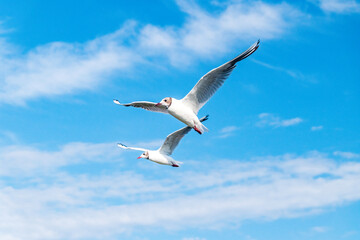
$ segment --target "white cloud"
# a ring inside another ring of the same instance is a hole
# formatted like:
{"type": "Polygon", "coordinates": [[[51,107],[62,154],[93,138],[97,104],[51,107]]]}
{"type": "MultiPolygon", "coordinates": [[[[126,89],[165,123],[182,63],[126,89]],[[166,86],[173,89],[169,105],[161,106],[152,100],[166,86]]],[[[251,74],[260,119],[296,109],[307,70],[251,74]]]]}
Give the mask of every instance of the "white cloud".
{"type": "Polygon", "coordinates": [[[219,131],[220,135],[217,137],[222,138],[226,138],[231,136],[234,135],[235,132],[239,130],[239,127],[235,126],[228,126],[223,128],[219,131]]]}
{"type": "Polygon", "coordinates": [[[300,123],[304,120],[298,117],[289,119],[281,119],[281,118],[274,115],[275,114],[267,113],[262,113],[258,115],[259,120],[256,124],[257,126],[262,127],[268,126],[279,127],[287,127],[299,124],[300,123]]]}
{"type": "Polygon", "coordinates": [[[355,13],[360,12],[360,5],[357,1],[353,0],[316,0],[315,3],[318,4],[321,9],[326,12],[343,13],[350,13],[354,12],[355,13]]]}
{"type": "Polygon", "coordinates": [[[360,154],[355,153],[351,152],[345,152],[339,151],[335,151],[333,154],[336,156],[338,156],[342,158],[351,159],[356,158],[360,158],[360,154]]]}
{"type": "Polygon", "coordinates": [[[323,129],[323,126],[319,125],[321,126],[313,126],[311,127],[311,131],[319,131],[323,129]]]}
{"type": "Polygon", "coordinates": [[[359,232],[355,230],[351,231],[349,231],[343,234],[341,237],[346,239],[347,238],[357,235],[359,235],[359,232]]]}
{"type": "Polygon", "coordinates": [[[287,69],[269,64],[255,59],[252,59],[250,60],[260,65],[273,70],[277,71],[282,72],[297,80],[299,80],[311,83],[317,83],[317,80],[312,76],[305,75],[299,71],[297,70],[293,70],[287,69]]]}
{"type": "Polygon", "coordinates": [[[187,237],[185,238],[181,239],[183,240],[207,240],[205,238],[193,237],[187,237]]]}
{"type": "Polygon", "coordinates": [[[151,25],[148,25],[141,30],[140,41],[141,45],[145,51],[157,55],[166,55],[174,66],[190,64],[186,62],[190,60],[194,57],[208,57],[218,56],[223,53],[234,47],[238,48],[239,42],[249,44],[249,41],[254,42],[259,38],[264,39],[271,39],[280,37],[301,18],[301,13],[291,6],[284,3],[280,4],[269,4],[261,2],[231,2],[227,3],[223,10],[216,13],[211,13],[204,10],[193,1],[179,0],[178,3],[183,12],[188,14],[187,20],[181,28],[178,28],[169,26],[164,28],[151,25]]]}
{"type": "MultiPolygon", "coordinates": [[[[177,230],[190,227],[201,228],[223,227],[249,219],[275,219],[301,216],[318,213],[329,207],[360,200],[360,191],[354,191],[360,183],[360,163],[343,160],[339,163],[322,153],[312,152],[300,156],[287,154],[280,156],[261,157],[244,161],[229,160],[209,161],[207,165],[202,164],[204,160],[183,165],[181,170],[158,165],[142,173],[126,170],[122,168],[114,168],[118,163],[118,156],[113,154],[110,149],[96,144],[80,143],[67,145],[59,151],[51,152],[31,149],[37,154],[27,159],[35,162],[37,158],[44,160],[47,155],[51,160],[56,156],[63,156],[59,163],[55,163],[50,175],[47,171],[37,171],[32,174],[23,175],[16,171],[9,171],[6,179],[0,179],[0,238],[23,239],[95,239],[114,238],[124,233],[131,234],[132,229],[168,229],[177,230]],[[78,161],[92,165],[93,155],[96,161],[107,161],[113,164],[108,171],[94,175],[67,173],[64,167],[78,161]]],[[[21,149],[4,148],[1,157],[10,155],[27,157],[32,154],[22,154],[21,149]]],[[[37,168],[50,169],[46,164],[38,164],[37,168]]]]}
{"type": "MultiPolygon", "coordinates": [[[[41,97],[51,97],[83,91],[94,90],[111,76],[119,72],[126,73],[131,71],[135,64],[150,64],[150,60],[156,59],[158,66],[163,64],[158,58],[162,56],[174,66],[179,67],[190,64],[196,59],[217,57],[235,47],[240,51],[259,38],[264,39],[279,38],[301,18],[301,14],[291,6],[284,3],[280,4],[269,4],[261,2],[228,2],[226,6],[213,13],[207,12],[195,3],[187,1],[178,1],[179,6],[187,15],[184,23],[181,27],[169,26],[162,27],[149,24],[141,27],[133,21],[126,22],[123,27],[113,33],[82,43],[74,43],[54,42],[39,46],[24,54],[18,53],[14,50],[9,51],[7,47],[0,47],[0,67],[1,71],[0,80],[0,103],[24,105],[29,100],[41,97]]],[[[9,45],[3,37],[0,41],[9,45]]]]}
{"type": "Polygon", "coordinates": [[[19,174],[23,176],[33,176],[37,174],[50,174],[55,170],[60,167],[73,164],[78,164],[85,161],[107,161],[110,157],[111,159],[115,156],[119,156],[121,151],[117,151],[116,145],[113,143],[92,144],[88,143],[70,143],[60,148],[62,149],[55,151],[42,151],[33,147],[17,145],[0,147],[0,176],[13,176],[19,174]],[[107,152],[106,157],[104,157],[104,152],[107,152]]]}
{"type": "Polygon", "coordinates": [[[55,42],[44,45],[31,50],[25,55],[20,55],[8,56],[1,61],[5,75],[0,80],[0,102],[14,104],[25,104],[26,101],[37,97],[51,97],[59,95],[72,93],[81,90],[91,90],[98,86],[104,79],[116,71],[121,70],[126,71],[139,59],[133,52],[121,45],[122,38],[126,35],[128,28],[132,28],[131,23],[127,23],[123,28],[116,32],[82,44],[72,44],[61,42],[55,42]]]}
{"type": "Polygon", "coordinates": [[[320,226],[316,226],[312,228],[312,231],[319,233],[323,233],[328,231],[328,227],[320,226]]]}
{"type": "Polygon", "coordinates": [[[16,134],[10,131],[0,131],[0,144],[4,142],[7,144],[12,143],[19,143],[19,140],[16,134]]]}
{"type": "Polygon", "coordinates": [[[127,146],[137,146],[142,148],[151,149],[156,149],[163,145],[165,139],[157,139],[159,140],[154,140],[145,142],[141,141],[133,144],[132,143],[127,146]]]}

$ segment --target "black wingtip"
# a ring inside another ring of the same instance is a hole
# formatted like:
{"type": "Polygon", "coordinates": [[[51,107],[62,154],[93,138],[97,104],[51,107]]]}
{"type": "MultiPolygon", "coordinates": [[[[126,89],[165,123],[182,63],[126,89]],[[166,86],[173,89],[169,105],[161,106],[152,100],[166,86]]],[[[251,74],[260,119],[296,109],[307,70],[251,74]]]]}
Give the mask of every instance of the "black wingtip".
{"type": "Polygon", "coordinates": [[[260,42],[260,39],[258,39],[256,43],[255,49],[256,47],[255,51],[259,46],[260,42]]]}
{"type": "Polygon", "coordinates": [[[128,147],[127,146],[121,143],[117,143],[118,146],[128,147]]]}
{"type": "Polygon", "coordinates": [[[206,116],[201,118],[200,121],[201,122],[208,120],[209,116],[209,114],[207,115],[206,116]]]}
{"type": "Polygon", "coordinates": [[[253,46],[249,48],[252,49],[253,49],[249,55],[250,55],[258,49],[260,43],[260,39],[258,39],[257,42],[252,45],[253,46]]]}
{"type": "Polygon", "coordinates": [[[233,65],[230,67],[234,68],[236,63],[246,58],[252,54],[258,49],[260,41],[260,39],[258,39],[257,42],[256,42],[252,45],[246,50],[235,58],[233,60],[229,61],[230,65],[233,65]]]}

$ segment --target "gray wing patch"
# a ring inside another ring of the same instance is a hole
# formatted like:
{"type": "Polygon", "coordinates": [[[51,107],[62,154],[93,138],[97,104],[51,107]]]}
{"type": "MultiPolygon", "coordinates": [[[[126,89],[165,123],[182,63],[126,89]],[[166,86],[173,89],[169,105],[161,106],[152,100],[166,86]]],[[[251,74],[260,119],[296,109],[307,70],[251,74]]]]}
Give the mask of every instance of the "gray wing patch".
{"type": "Polygon", "coordinates": [[[149,111],[165,113],[167,114],[168,112],[167,108],[163,106],[156,106],[157,103],[144,101],[139,101],[130,103],[122,104],[118,101],[119,100],[113,99],[114,103],[127,107],[129,107],[142,108],[149,111]]]}
{"type": "MultiPolygon", "coordinates": [[[[167,136],[167,137],[162,146],[160,147],[159,152],[163,154],[170,155],[171,155],[175,148],[176,148],[180,141],[192,128],[187,126],[176,131],[167,136]]],[[[198,120],[201,122],[208,120],[208,116],[210,115],[208,115],[204,117],[198,120]]]]}
{"type": "Polygon", "coordinates": [[[260,40],[259,40],[245,51],[230,61],[212,70],[203,76],[197,83],[193,88],[183,99],[184,102],[193,108],[194,112],[197,113],[200,108],[211,98],[216,91],[220,88],[236,66],[235,64],[240,61],[251,55],[252,53],[256,51],[259,46],[260,40]]]}

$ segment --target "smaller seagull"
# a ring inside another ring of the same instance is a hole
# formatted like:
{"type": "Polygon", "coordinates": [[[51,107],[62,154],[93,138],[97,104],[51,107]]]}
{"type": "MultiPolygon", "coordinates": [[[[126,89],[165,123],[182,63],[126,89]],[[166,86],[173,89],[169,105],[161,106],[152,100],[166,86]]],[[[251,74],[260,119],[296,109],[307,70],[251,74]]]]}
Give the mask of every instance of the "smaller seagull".
{"type": "MultiPolygon", "coordinates": [[[[125,149],[135,150],[139,151],[143,151],[143,153],[137,159],[144,158],[162,165],[169,165],[173,167],[179,167],[182,162],[176,161],[171,157],[170,156],[180,141],[192,128],[187,126],[186,126],[168,135],[166,139],[162,145],[158,150],[151,150],[140,148],[128,147],[121,143],[118,143],[118,147],[125,149]]],[[[206,116],[200,119],[200,123],[207,120],[209,115],[206,116]]]]}
{"type": "Polygon", "coordinates": [[[192,128],[200,134],[208,130],[199,120],[197,116],[198,112],[207,102],[213,95],[223,84],[236,66],[236,63],[248,57],[258,49],[260,41],[260,39],[245,51],[230,61],[212,70],[203,76],[186,96],[180,100],[170,97],[163,98],[159,103],[144,101],[139,101],[123,104],[115,99],[113,100],[116,104],[128,107],[142,108],[149,111],[165,113],[173,116],[188,126],[192,128]]]}

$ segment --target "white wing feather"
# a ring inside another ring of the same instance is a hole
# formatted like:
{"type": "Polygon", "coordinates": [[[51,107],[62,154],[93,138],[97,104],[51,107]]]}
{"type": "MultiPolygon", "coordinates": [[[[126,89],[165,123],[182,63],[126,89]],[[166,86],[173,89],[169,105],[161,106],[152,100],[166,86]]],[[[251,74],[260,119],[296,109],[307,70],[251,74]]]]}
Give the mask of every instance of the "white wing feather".
{"type": "Polygon", "coordinates": [[[116,144],[118,145],[118,147],[125,149],[135,150],[139,151],[143,151],[144,152],[149,150],[141,148],[128,147],[125,145],[121,143],[116,144]]]}
{"type": "Polygon", "coordinates": [[[143,109],[155,112],[168,113],[168,111],[166,107],[162,106],[156,106],[157,103],[144,101],[139,101],[125,104],[121,104],[118,100],[115,99],[113,100],[116,104],[128,107],[130,106],[138,108],[143,108],[143,109]]]}
{"type": "Polygon", "coordinates": [[[230,61],[212,70],[206,74],[202,77],[188,94],[182,99],[183,103],[192,108],[196,115],[199,110],[212,96],[223,84],[232,71],[236,66],[235,64],[240,61],[251,55],[252,53],[256,51],[259,46],[260,40],[259,40],[245,51],[230,61]]]}

